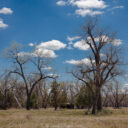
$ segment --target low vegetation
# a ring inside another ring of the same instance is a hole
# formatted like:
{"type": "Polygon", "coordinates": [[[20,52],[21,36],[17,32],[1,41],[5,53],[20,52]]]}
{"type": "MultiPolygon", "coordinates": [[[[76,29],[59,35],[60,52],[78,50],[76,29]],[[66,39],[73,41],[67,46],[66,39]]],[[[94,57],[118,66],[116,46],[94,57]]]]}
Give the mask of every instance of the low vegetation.
{"type": "Polygon", "coordinates": [[[84,111],[86,111],[81,109],[74,110],[60,109],[56,111],[53,110],[55,109],[43,109],[26,111],[25,109],[10,109],[5,111],[3,110],[0,111],[0,128],[127,128],[128,126],[128,110],[127,108],[119,109],[114,109],[108,108],[110,109],[105,109],[101,112],[96,115],[84,115],[84,111]]]}

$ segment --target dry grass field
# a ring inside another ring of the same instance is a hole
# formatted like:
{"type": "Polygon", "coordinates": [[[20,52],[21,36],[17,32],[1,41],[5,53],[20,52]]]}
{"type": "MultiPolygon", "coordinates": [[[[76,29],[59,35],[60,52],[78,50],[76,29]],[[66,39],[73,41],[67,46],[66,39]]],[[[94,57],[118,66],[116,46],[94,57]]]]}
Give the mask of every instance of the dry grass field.
{"type": "Polygon", "coordinates": [[[22,109],[21,110],[17,109],[13,109],[2,111],[4,110],[0,110],[0,128],[128,128],[128,109],[126,108],[124,109],[117,110],[115,109],[105,109],[103,112],[93,116],[91,115],[84,115],[84,110],[60,110],[54,111],[53,109],[49,109],[43,110],[45,109],[27,111],[22,109]]]}

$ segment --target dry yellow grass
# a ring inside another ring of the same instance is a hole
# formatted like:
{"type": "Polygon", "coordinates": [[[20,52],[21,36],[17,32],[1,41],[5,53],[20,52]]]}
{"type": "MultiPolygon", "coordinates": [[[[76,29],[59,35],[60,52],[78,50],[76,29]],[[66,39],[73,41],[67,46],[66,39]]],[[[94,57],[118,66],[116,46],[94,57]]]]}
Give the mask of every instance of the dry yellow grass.
{"type": "Polygon", "coordinates": [[[54,111],[53,109],[49,109],[43,110],[45,109],[27,111],[22,109],[22,110],[17,109],[13,109],[7,110],[6,111],[0,110],[0,128],[128,128],[128,109],[126,108],[124,109],[116,110],[108,109],[103,112],[99,114],[94,116],[90,115],[84,115],[84,110],[62,110],[54,111]]]}

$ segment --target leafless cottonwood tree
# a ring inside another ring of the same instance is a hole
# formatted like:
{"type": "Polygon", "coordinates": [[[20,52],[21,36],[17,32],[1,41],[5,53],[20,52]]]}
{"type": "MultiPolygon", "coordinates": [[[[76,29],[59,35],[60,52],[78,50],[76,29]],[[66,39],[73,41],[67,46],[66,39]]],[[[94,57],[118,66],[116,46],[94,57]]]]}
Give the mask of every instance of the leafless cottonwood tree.
{"type": "Polygon", "coordinates": [[[79,91],[79,90],[76,86],[76,84],[72,82],[73,83],[69,82],[71,83],[67,82],[66,84],[68,85],[68,95],[69,103],[74,106],[75,104],[75,99],[79,91]]]}
{"type": "Polygon", "coordinates": [[[12,87],[10,86],[9,81],[10,74],[4,72],[4,74],[2,74],[0,81],[0,92],[2,96],[1,106],[3,109],[7,109],[8,105],[7,101],[8,93],[12,87]]]}
{"type": "Polygon", "coordinates": [[[24,104],[24,99],[26,98],[23,97],[25,93],[24,89],[25,91],[25,89],[23,85],[23,82],[19,81],[18,77],[14,78],[10,76],[10,78],[9,83],[12,88],[11,87],[11,91],[17,104],[19,108],[23,108],[24,104]]]}
{"type": "Polygon", "coordinates": [[[127,95],[128,93],[128,89],[123,88],[121,84],[117,81],[116,81],[113,83],[109,86],[108,85],[109,94],[111,94],[111,99],[110,100],[112,103],[114,108],[120,108],[123,101],[127,95]]]}
{"type": "Polygon", "coordinates": [[[113,102],[110,100],[112,100],[108,87],[109,86],[105,87],[102,89],[103,97],[102,96],[103,100],[102,102],[104,103],[102,103],[104,107],[107,107],[112,106],[113,102]]]}
{"type": "Polygon", "coordinates": [[[75,78],[76,78],[84,83],[90,90],[92,94],[93,98],[93,103],[92,114],[96,114],[96,110],[101,111],[102,109],[102,103],[101,94],[101,90],[105,83],[115,77],[120,74],[119,67],[120,60],[118,47],[115,45],[119,42],[116,42],[115,35],[114,33],[108,32],[102,28],[99,27],[97,17],[96,19],[92,19],[87,22],[82,28],[82,38],[84,39],[83,46],[84,46],[88,47],[89,53],[87,60],[88,60],[88,63],[84,62],[81,65],[77,66],[76,70],[74,70],[71,72],[75,78]],[[92,87],[90,84],[90,83],[94,85],[92,89],[92,87]]]}
{"type": "Polygon", "coordinates": [[[37,87],[37,91],[39,91],[39,93],[40,97],[39,95],[40,99],[41,107],[46,109],[48,107],[50,100],[50,88],[46,80],[42,80],[37,87]]]}
{"type": "Polygon", "coordinates": [[[6,49],[6,57],[12,62],[13,66],[13,68],[9,71],[11,74],[15,74],[19,75],[22,79],[24,83],[26,91],[27,101],[26,109],[29,110],[30,110],[30,100],[32,93],[34,89],[38,84],[41,80],[49,78],[53,78],[56,76],[52,75],[48,75],[48,73],[42,69],[47,66],[48,62],[47,58],[43,57],[39,55],[38,54],[34,55],[27,53],[25,55],[25,53],[21,51],[21,46],[19,44],[15,43],[10,47],[11,48],[6,49]]]}

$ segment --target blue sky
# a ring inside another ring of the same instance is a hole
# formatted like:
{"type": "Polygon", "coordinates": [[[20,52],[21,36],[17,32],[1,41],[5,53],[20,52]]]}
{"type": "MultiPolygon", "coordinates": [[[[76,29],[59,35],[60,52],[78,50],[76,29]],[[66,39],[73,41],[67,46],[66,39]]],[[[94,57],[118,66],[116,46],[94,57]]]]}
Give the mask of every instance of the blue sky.
{"type": "MultiPolygon", "coordinates": [[[[55,69],[57,69],[57,74],[59,74],[63,80],[71,80],[71,75],[66,73],[67,70],[71,68],[72,65],[64,62],[71,59],[75,60],[79,60],[85,58],[86,54],[87,54],[88,50],[82,50],[77,47],[73,47],[76,42],[80,41],[79,37],[74,40],[71,45],[72,49],[69,48],[69,43],[71,43],[71,39],[75,39],[73,37],[77,37],[80,31],[80,27],[89,17],[93,17],[97,14],[100,18],[101,24],[104,26],[110,26],[111,30],[117,32],[117,39],[121,41],[121,44],[124,48],[125,55],[127,56],[128,52],[127,53],[128,33],[128,0],[89,0],[93,2],[88,2],[88,0],[67,0],[62,1],[56,0],[0,0],[0,48],[1,54],[5,48],[10,46],[13,41],[16,41],[23,44],[26,50],[30,50],[32,47],[29,46],[30,43],[39,45],[43,42],[47,44],[47,42],[55,40],[59,42],[61,46],[58,50],[54,50],[57,57],[53,59],[53,64],[55,69]],[[67,39],[67,37],[72,37],[72,38],[67,39]],[[82,1],[84,4],[79,3],[82,1]]],[[[1,69],[9,67],[6,61],[1,57],[0,63],[1,69]]]]}

